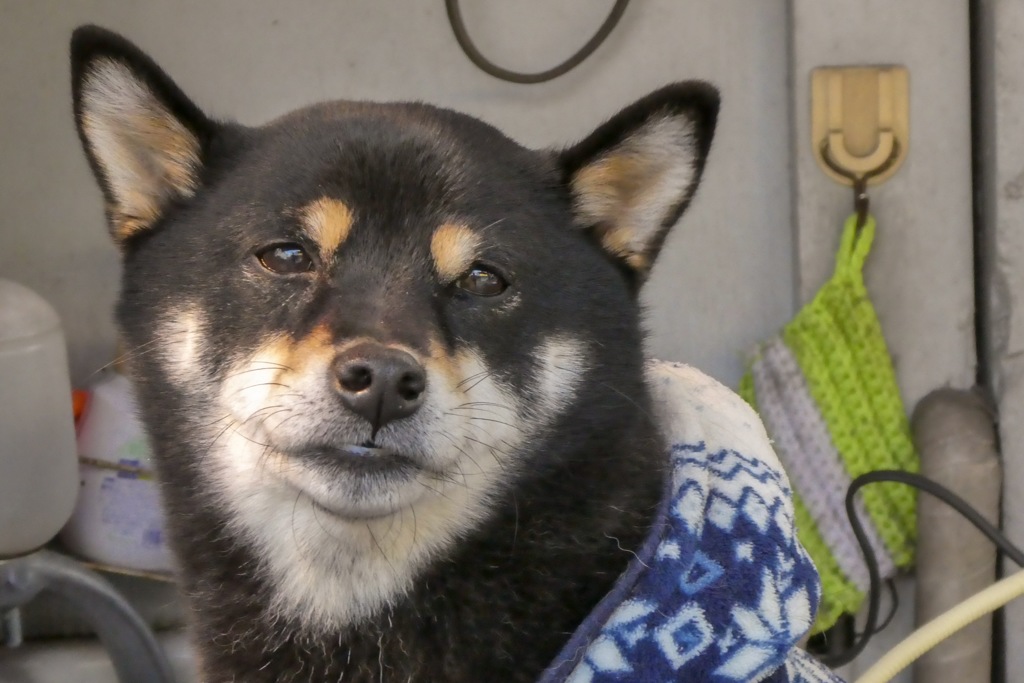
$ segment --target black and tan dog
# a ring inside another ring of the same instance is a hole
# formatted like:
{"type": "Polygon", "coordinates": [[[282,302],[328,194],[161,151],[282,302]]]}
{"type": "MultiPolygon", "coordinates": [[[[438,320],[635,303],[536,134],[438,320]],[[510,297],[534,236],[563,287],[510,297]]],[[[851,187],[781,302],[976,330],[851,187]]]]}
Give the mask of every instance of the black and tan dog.
{"type": "Polygon", "coordinates": [[[123,287],[117,315],[151,439],[205,681],[503,682],[535,680],[581,620],[611,586],[643,538],[663,488],[667,458],[649,414],[637,293],[668,231],[691,200],[711,142],[718,106],[716,90],[697,81],[670,85],[638,101],[566,151],[527,150],[475,118],[431,106],[340,101],[306,107],[256,129],[208,119],[144,53],[115,34],[84,26],[72,38],[74,113],[81,139],[105,197],[110,229],[124,257],[123,287]]]}

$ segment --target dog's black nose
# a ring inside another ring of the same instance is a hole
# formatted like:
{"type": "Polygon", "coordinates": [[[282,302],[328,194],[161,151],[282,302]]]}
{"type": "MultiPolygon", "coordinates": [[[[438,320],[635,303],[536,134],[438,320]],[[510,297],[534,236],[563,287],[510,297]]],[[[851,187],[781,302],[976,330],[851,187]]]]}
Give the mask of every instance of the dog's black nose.
{"type": "Polygon", "coordinates": [[[344,405],[355,413],[366,419],[372,425],[374,434],[387,423],[413,414],[422,405],[426,382],[426,375],[422,366],[409,354],[400,350],[373,343],[363,343],[355,346],[339,354],[334,363],[338,391],[344,405]]]}

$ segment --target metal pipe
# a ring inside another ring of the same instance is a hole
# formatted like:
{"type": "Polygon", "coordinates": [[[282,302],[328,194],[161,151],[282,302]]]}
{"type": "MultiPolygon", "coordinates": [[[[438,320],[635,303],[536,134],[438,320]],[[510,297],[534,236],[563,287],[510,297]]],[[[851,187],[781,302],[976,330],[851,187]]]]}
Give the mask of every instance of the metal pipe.
{"type": "MultiPolygon", "coordinates": [[[[912,421],[915,442],[920,454],[922,474],[954,491],[992,523],[998,524],[1002,473],[992,412],[977,392],[942,388],[928,395],[916,407],[912,421]]],[[[996,547],[954,510],[929,494],[918,498],[918,539],[916,573],[916,623],[920,627],[991,585],[996,577],[996,547]]],[[[992,660],[992,618],[984,617],[955,633],[938,647],[924,654],[914,665],[914,680],[929,683],[958,683],[989,680],[992,660]]]]}
{"type": "Polygon", "coordinates": [[[103,578],[68,558],[49,551],[41,551],[34,554],[0,563],[0,613],[23,605],[44,591],[63,598],[92,625],[109,654],[120,683],[174,683],[174,677],[167,658],[149,627],[125,599],[103,578]]]}

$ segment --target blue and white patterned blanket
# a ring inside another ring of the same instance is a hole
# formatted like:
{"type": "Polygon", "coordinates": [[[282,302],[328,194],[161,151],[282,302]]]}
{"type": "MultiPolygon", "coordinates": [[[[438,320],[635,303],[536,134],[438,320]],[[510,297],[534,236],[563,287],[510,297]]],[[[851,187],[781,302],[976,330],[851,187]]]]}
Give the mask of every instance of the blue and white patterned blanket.
{"type": "Polygon", "coordinates": [[[796,538],[790,486],[757,414],[734,393],[691,367],[654,361],[648,367],[649,381],[674,467],[668,491],[651,534],[615,587],[585,620],[538,683],[693,683],[702,682],[841,683],[840,679],[795,645],[811,627],[820,593],[817,571],[796,538]]]}

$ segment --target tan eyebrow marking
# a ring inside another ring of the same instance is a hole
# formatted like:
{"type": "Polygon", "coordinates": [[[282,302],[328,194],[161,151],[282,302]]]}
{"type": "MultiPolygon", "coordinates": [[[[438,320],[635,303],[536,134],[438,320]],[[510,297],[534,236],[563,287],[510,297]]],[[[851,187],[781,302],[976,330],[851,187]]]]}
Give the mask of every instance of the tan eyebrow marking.
{"type": "Polygon", "coordinates": [[[481,241],[479,235],[464,225],[447,223],[438,227],[433,234],[431,242],[431,253],[438,273],[443,282],[449,282],[453,281],[466,272],[478,255],[481,241]]]}
{"type": "Polygon", "coordinates": [[[346,204],[338,199],[327,197],[322,197],[305,206],[300,213],[305,228],[320,247],[322,255],[327,256],[333,254],[347,238],[351,230],[353,222],[353,214],[346,204]]]}

